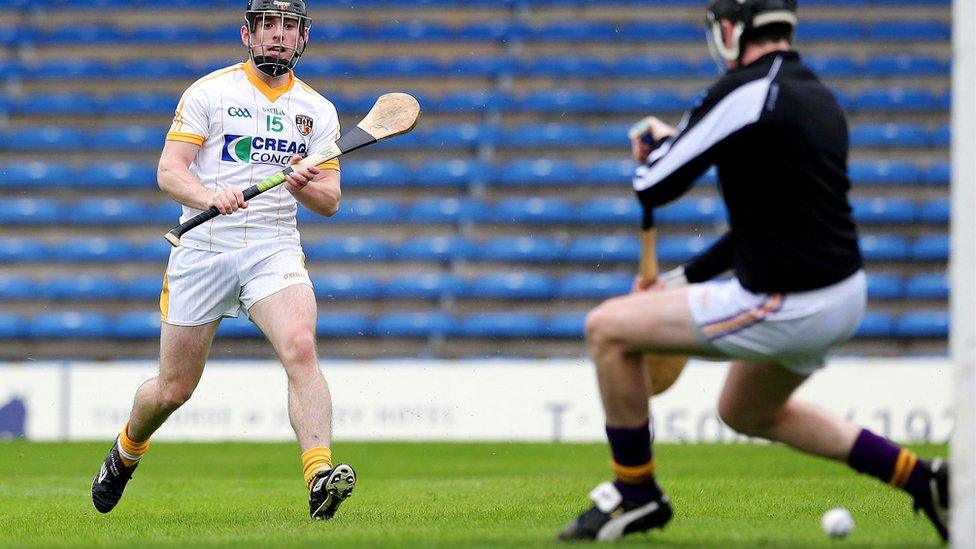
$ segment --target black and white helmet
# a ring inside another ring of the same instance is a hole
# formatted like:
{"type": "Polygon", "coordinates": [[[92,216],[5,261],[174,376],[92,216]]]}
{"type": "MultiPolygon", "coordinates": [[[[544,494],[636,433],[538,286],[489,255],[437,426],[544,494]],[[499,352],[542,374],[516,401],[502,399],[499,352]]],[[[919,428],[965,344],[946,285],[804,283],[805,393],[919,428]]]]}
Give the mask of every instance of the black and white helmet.
{"type": "Polygon", "coordinates": [[[305,0],[248,0],[244,18],[249,31],[247,44],[250,57],[261,71],[271,76],[278,76],[295,67],[305,49],[311,21],[307,14],[305,0]],[[272,18],[280,18],[283,27],[286,19],[298,22],[299,28],[298,37],[294,43],[288,44],[283,43],[279,46],[286,51],[292,51],[290,58],[269,56],[265,50],[268,46],[252,43],[253,32],[256,24],[262,24],[272,18]]]}
{"type": "Polygon", "coordinates": [[[786,24],[795,29],[797,22],[797,0],[713,0],[707,9],[706,20],[709,46],[717,60],[735,61],[739,58],[741,51],[741,38],[752,31],[766,25],[777,23],[786,24]],[[729,49],[724,43],[721,25],[722,20],[729,21],[733,26],[733,46],[729,49]]]}

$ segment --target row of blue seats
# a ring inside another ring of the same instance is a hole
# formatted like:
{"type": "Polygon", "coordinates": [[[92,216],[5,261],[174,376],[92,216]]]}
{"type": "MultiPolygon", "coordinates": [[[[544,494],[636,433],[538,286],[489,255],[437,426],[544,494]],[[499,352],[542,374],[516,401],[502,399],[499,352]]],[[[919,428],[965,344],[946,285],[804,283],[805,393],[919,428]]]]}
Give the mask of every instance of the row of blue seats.
{"type": "MultiPolygon", "coordinates": [[[[437,113],[478,113],[486,111],[521,112],[545,114],[612,114],[679,113],[694,106],[697,95],[641,88],[624,89],[605,92],[561,88],[549,90],[533,90],[514,95],[503,92],[479,89],[452,91],[436,97],[414,92],[425,111],[437,113]]],[[[147,92],[99,96],[83,92],[48,92],[16,97],[0,95],[0,111],[16,116],[88,117],[97,113],[101,116],[171,116],[180,98],[169,94],[147,92]]],[[[869,88],[855,94],[834,91],[839,103],[850,112],[947,112],[952,100],[950,91],[935,92],[923,89],[885,88],[869,88]]],[[[355,97],[335,94],[329,97],[340,113],[365,114],[375,101],[376,93],[368,92],[355,97]]]]}
{"type": "MultiPolygon", "coordinates": [[[[589,162],[577,162],[554,158],[519,159],[495,164],[460,158],[430,160],[412,167],[409,163],[386,160],[372,160],[348,162],[341,167],[343,183],[351,189],[460,189],[475,185],[490,185],[499,187],[534,189],[540,187],[602,186],[629,188],[636,164],[629,160],[608,160],[589,162]]],[[[33,161],[33,162],[0,164],[0,189],[118,189],[156,189],[156,165],[121,162],[106,162],[75,167],[66,163],[33,161]]],[[[911,186],[948,186],[952,169],[948,162],[937,162],[926,166],[904,161],[852,161],[849,166],[849,177],[856,185],[911,186]]],[[[717,178],[715,170],[709,170],[697,184],[715,184],[717,178]]]]}
{"type": "MultiPolygon", "coordinates": [[[[512,236],[492,237],[480,241],[460,236],[432,236],[414,237],[398,242],[379,237],[337,237],[308,241],[303,246],[308,260],[328,262],[375,262],[398,261],[447,262],[459,261],[557,264],[561,263],[632,263],[639,259],[641,247],[639,237],[635,234],[626,236],[580,236],[571,240],[549,236],[512,236]]],[[[94,236],[85,238],[70,238],[52,242],[26,237],[0,238],[0,263],[31,262],[90,263],[166,262],[171,248],[162,238],[140,242],[119,238],[94,236]]],[[[889,234],[867,234],[860,238],[861,251],[867,261],[892,261],[947,262],[949,255],[949,239],[947,234],[928,234],[912,238],[889,234]]],[[[656,249],[660,260],[667,263],[688,261],[705,249],[715,240],[713,236],[674,236],[660,238],[656,249]]]]}
{"type": "MultiPolygon", "coordinates": [[[[509,272],[488,274],[467,278],[455,275],[435,273],[400,275],[387,280],[368,275],[342,273],[314,276],[312,280],[316,296],[322,300],[417,300],[464,299],[545,300],[602,299],[629,293],[633,280],[633,273],[576,273],[558,277],[540,273],[509,272]]],[[[102,275],[60,276],[37,280],[24,276],[0,276],[0,300],[21,301],[45,300],[70,301],[154,300],[159,298],[162,284],[159,276],[148,276],[128,279],[102,275]]],[[[871,300],[944,300],[949,298],[949,284],[945,273],[923,274],[906,277],[888,273],[871,273],[868,278],[868,295],[871,300]]]]}
{"type": "MultiPolygon", "coordinates": [[[[642,218],[642,209],[634,198],[594,198],[576,202],[556,197],[518,197],[492,201],[465,198],[441,197],[410,201],[370,198],[346,199],[337,215],[326,219],[301,207],[298,216],[300,223],[357,224],[564,224],[637,226],[642,218]]],[[[23,198],[0,202],[0,223],[4,226],[33,225],[117,225],[174,224],[182,210],[176,202],[97,198],[75,201],[23,198]]],[[[858,198],[852,199],[854,217],[860,224],[909,224],[913,223],[948,224],[951,206],[947,197],[917,201],[905,198],[858,198]]],[[[714,198],[685,198],[656,211],[655,218],[661,224],[715,224],[726,221],[726,211],[721,201],[714,198]]]]}
{"type": "MultiPolygon", "coordinates": [[[[318,335],[321,339],[378,337],[411,338],[446,337],[450,338],[531,339],[545,338],[578,339],[583,336],[585,312],[578,312],[547,315],[513,312],[482,313],[466,315],[454,315],[437,311],[388,313],[374,317],[356,312],[319,313],[316,325],[318,335]]],[[[0,339],[68,340],[73,339],[153,339],[159,336],[160,316],[158,311],[142,311],[112,315],[96,312],[66,311],[43,313],[31,316],[0,312],[0,339]]],[[[855,336],[865,338],[946,338],[950,319],[945,311],[917,311],[896,315],[869,311],[855,336]]],[[[218,330],[218,337],[233,338],[258,338],[262,335],[253,323],[241,316],[235,319],[225,319],[218,330]]]]}
{"type": "MultiPolygon", "coordinates": [[[[565,78],[679,78],[714,77],[718,72],[712,59],[687,60],[678,58],[647,56],[612,59],[576,54],[560,54],[520,60],[508,55],[469,56],[446,60],[422,56],[392,56],[361,61],[339,58],[312,58],[303,60],[298,71],[301,78],[358,78],[399,76],[470,77],[488,78],[502,76],[565,78]]],[[[187,82],[227,65],[226,60],[210,60],[198,63],[177,59],[153,58],[108,62],[95,59],[69,58],[24,62],[14,59],[0,60],[0,68],[6,77],[26,80],[109,79],[179,79],[187,82]]],[[[845,56],[805,56],[804,61],[822,77],[949,77],[952,62],[938,57],[916,54],[884,54],[861,60],[845,56]]]]}
{"type": "MultiPolygon", "coordinates": [[[[702,42],[703,25],[680,21],[637,21],[615,22],[576,20],[549,21],[537,24],[505,19],[478,21],[457,27],[420,19],[407,19],[372,26],[362,21],[324,21],[311,26],[311,40],[333,42],[395,42],[520,41],[560,43],[597,42],[602,44],[625,42],[651,43],[662,42],[702,42]]],[[[154,25],[114,26],[98,23],[69,25],[50,28],[24,25],[0,27],[0,44],[23,46],[94,44],[114,45],[227,43],[239,35],[241,24],[235,24],[216,27],[179,25],[168,22],[154,25]]],[[[797,29],[797,40],[801,43],[805,41],[948,41],[951,36],[951,24],[936,20],[891,20],[866,23],[854,20],[815,20],[803,22],[797,29]]]]}
{"type": "MultiPolygon", "coordinates": [[[[327,14],[331,9],[345,12],[349,9],[404,8],[423,8],[442,9],[465,8],[471,9],[492,8],[582,7],[591,6],[609,7],[618,6],[646,6],[646,0],[334,0],[327,5],[317,7],[315,13],[327,14]]],[[[216,9],[241,10],[239,0],[169,0],[164,7],[152,0],[127,0],[122,7],[117,0],[0,0],[0,8],[7,10],[19,10],[45,12],[59,10],[93,11],[109,8],[117,11],[121,9],[146,10],[211,10],[216,9]]],[[[951,5],[951,0],[804,0],[804,7],[865,7],[924,6],[947,7],[951,5]]],[[[659,7],[684,7],[701,8],[701,0],[655,0],[659,7]]]]}

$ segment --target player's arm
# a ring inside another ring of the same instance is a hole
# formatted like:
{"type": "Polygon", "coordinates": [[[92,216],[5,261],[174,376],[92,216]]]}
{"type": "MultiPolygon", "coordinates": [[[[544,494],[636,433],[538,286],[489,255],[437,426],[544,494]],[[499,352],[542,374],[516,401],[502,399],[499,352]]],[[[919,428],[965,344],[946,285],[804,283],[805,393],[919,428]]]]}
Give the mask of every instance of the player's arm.
{"type": "Polygon", "coordinates": [[[216,207],[221,214],[230,214],[238,209],[248,207],[242,192],[237,186],[232,185],[218,192],[208,189],[190,172],[189,167],[200,148],[198,144],[168,139],[164,144],[157,170],[157,180],[159,188],[175,201],[199,210],[207,210],[211,207],[216,207]]]}
{"type": "MultiPolygon", "coordinates": [[[[322,168],[314,166],[299,167],[286,177],[285,184],[289,192],[305,207],[315,213],[325,216],[331,216],[338,212],[341,198],[340,177],[340,172],[334,168],[328,167],[322,168]]],[[[303,157],[295,154],[290,164],[294,165],[301,161],[303,157]]]]}

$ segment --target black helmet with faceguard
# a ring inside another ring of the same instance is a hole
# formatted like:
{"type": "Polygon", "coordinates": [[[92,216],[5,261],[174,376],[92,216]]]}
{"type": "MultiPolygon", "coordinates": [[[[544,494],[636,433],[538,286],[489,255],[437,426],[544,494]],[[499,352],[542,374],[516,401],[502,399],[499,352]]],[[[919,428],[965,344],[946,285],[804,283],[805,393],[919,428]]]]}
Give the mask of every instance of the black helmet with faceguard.
{"type": "Polygon", "coordinates": [[[747,37],[757,29],[772,24],[784,24],[795,29],[797,22],[797,0],[713,0],[706,11],[706,23],[709,36],[709,46],[717,60],[734,61],[740,58],[742,37],[747,37]],[[726,47],[723,37],[721,24],[723,20],[732,23],[732,48],[726,47]]]}
{"type": "Polygon", "coordinates": [[[278,76],[285,73],[296,65],[305,49],[311,21],[308,16],[304,0],[248,0],[244,17],[248,30],[248,43],[249,55],[259,70],[271,76],[278,76]],[[252,37],[257,25],[276,21],[280,22],[280,28],[284,28],[286,21],[297,22],[298,26],[297,37],[294,42],[282,39],[281,44],[255,44],[252,37]],[[268,49],[279,47],[279,56],[268,55],[268,49]]]}

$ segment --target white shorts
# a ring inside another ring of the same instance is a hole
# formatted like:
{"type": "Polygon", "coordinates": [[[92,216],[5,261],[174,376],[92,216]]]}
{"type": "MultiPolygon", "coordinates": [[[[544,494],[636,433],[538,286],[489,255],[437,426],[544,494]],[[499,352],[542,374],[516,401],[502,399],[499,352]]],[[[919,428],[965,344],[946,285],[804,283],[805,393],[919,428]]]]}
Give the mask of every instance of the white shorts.
{"type": "Polygon", "coordinates": [[[696,334],[704,347],[713,355],[759,362],[774,362],[796,373],[809,374],[823,366],[826,353],[833,347],[849,339],[858,327],[866,309],[866,274],[859,271],[846,279],[827,287],[811,291],[785,294],[754,294],[743,288],[737,279],[696,284],[689,287],[688,302],[696,327],[696,334]]]}
{"type": "Polygon", "coordinates": [[[217,252],[181,247],[174,248],[171,252],[164,281],[160,304],[162,322],[182,326],[195,326],[209,323],[223,317],[237,317],[243,307],[245,314],[254,303],[287,287],[298,284],[312,285],[305,264],[305,257],[299,245],[270,242],[228,252],[217,252]]]}

